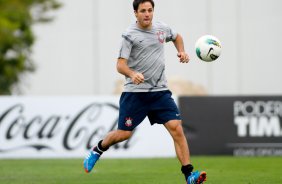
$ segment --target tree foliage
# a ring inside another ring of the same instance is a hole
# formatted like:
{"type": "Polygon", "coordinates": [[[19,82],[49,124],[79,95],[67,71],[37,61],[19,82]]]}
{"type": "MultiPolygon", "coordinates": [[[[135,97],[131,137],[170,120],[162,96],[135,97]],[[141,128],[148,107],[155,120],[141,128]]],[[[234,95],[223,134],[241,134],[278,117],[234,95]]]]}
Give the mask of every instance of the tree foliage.
{"type": "Polygon", "coordinates": [[[61,4],[55,0],[0,0],[0,95],[8,95],[12,93],[13,87],[21,82],[21,76],[28,72],[31,72],[35,70],[35,66],[32,60],[31,56],[32,46],[35,40],[34,35],[32,29],[32,25],[36,23],[43,23],[48,22],[52,20],[52,16],[50,16],[50,12],[54,10],[59,8],[61,4]]]}

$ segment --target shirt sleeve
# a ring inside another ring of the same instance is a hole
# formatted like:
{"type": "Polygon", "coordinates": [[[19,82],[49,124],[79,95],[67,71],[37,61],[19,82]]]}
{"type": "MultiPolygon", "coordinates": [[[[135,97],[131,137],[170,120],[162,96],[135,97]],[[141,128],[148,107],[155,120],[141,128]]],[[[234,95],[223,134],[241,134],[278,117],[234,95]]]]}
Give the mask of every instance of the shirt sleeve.
{"type": "Polygon", "coordinates": [[[175,40],[177,36],[177,32],[172,29],[171,27],[164,23],[162,23],[162,27],[163,25],[166,32],[166,42],[172,41],[176,41],[175,40]]]}
{"type": "Polygon", "coordinates": [[[120,50],[119,53],[118,58],[121,58],[128,59],[130,55],[133,44],[133,42],[130,36],[131,35],[123,34],[122,33],[122,38],[120,46],[120,50]]]}
{"type": "Polygon", "coordinates": [[[168,28],[168,33],[166,38],[166,42],[173,41],[175,41],[177,36],[177,32],[176,32],[169,27],[168,28]]]}

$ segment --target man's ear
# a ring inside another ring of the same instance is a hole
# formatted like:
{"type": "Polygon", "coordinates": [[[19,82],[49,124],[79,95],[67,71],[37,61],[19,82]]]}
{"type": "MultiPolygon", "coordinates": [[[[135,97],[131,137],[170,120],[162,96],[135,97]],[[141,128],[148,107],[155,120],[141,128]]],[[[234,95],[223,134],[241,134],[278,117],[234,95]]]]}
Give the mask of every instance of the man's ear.
{"type": "Polygon", "coordinates": [[[137,12],[138,11],[134,10],[135,17],[137,17],[137,12]]]}

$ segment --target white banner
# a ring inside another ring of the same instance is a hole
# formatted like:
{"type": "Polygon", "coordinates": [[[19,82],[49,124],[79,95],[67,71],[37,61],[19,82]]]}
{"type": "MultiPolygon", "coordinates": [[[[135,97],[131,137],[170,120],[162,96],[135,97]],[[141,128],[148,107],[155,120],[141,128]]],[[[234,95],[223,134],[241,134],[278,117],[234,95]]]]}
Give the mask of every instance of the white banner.
{"type": "MultiPolygon", "coordinates": [[[[89,148],[94,145],[105,136],[108,132],[117,128],[118,113],[119,105],[118,106],[119,97],[115,96],[89,96],[87,97],[79,96],[73,97],[0,97],[0,158],[59,158],[84,157],[87,153],[89,148]]],[[[106,157],[117,158],[140,157],[174,157],[175,153],[172,139],[166,129],[161,125],[157,125],[151,126],[147,118],[138,127],[130,139],[111,147],[103,156],[106,157]]]]}

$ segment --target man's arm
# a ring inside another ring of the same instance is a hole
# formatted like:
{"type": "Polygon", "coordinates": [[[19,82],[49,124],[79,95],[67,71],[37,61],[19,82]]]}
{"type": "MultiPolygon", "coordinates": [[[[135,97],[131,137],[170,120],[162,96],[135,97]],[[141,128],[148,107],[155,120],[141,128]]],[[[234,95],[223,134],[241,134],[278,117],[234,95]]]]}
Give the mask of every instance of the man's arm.
{"type": "Polygon", "coordinates": [[[144,78],[143,74],[136,72],[129,68],[127,64],[127,60],[123,58],[119,58],[117,62],[117,71],[123,75],[124,75],[131,78],[132,82],[135,84],[139,84],[144,82],[144,78]]]}
{"type": "Polygon", "coordinates": [[[178,52],[177,56],[179,57],[181,63],[188,63],[189,61],[189,57],[187,53],[185,52],[183,39],[181,35],[179,34],[177,34],[177,36],[175,40],[173,42],[178,52]]]}

